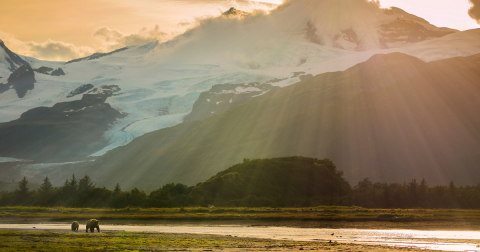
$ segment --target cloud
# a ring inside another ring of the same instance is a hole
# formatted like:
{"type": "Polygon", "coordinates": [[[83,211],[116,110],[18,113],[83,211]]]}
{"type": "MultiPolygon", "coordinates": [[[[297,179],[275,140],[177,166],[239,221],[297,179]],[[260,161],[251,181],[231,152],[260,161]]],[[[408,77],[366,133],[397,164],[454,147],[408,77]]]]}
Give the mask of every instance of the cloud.
{"type": "Polygon", "coordinates": [[[76,46],[72,44],[61,41],[55,41],[50,39],[41,43],[33,42],[34,41],[27,42],[21,41],[17,39],[11,34],[0,32],[0,37],[5,43],[7,47],[14,52],[18,54],[36,58],[41,60],[64,61],[87,56],[94,53],[94,49],[86,46],[76,46]]]}
{"type": "MultiPolygon", "coordinates": [[[[138,31],[131,34],[123,32],[121,28],[104,26],[95,30],[87,40],[91,39],[92,44],[88,46],[81,46],[76,43],[70,43],[59,40],[59,37],[52,38],[44,41],[21,41],[11,34],[0,32],[0,37],[11,50],[21,55],[32,57],[42,60],[65,61],[87,56],[97,52],[108,52],[122,47],[145,44],[154,41],[165,42],[189,29],[199,26],[202,22],[200,20],[212,18],[203,16],[194,18],[185,16],[180,22],[172,25],[173,29],[168,30],[168,35],[159,25],[146,27],[138,31]]],[[[216,16],[227,10],[227,6],[234,6],[244,10],[261,9],[269,11],[276,6],[267,2],[279,2],[276,0],[255,1],[233,0],[205,0],[208,5],[203,6],[196,0],[184,0],[192,3],[196,3],[195,8],[201,8],[193,13],[204,14],[204,9],[208,7],[207,13],[216,16]]],[[[82,43],[86,43],[84,38],[82,43]]],[[[177,9],[178,4],[174,5],[177,9]]]]}
{"type": "Polygon", "coordinates": [[[94,53],[94,49],[86,46],[80,46],[78,47],[72,44],[67,43],[60,41],[55,41],[50,39],[42,43],[28,42],[27,41],[26,45],[30,50],[32,56],[38,59],[58,60],[60,61],[72,59],[86,56],[94,53]]]}
{"type": "Polygon", "coordinates": [[[18,54],[36,58],[42,60],[63,61],[67,61],[72,59],[84,57],[92,54],[97,51],[101,52],[105,52],[127,46],[142,45],[156,40],[161,41],[166,40],[167,34],[161,31],[158,25],[150,29],[145,27],[138,32],[133,34],[125,34],[117,30],[105,26],[98,29],[92,34],[96,42],[97,46],[96,48],[85,46],[79,46],[61,41],[57,41],[50,39],[40,43],[32,41],[26,42],[17,39],[11,34],[0,32],[0,37],[11,50],[18,54]]]}
{"type": "Polygon", "coordinates": [[[309,58],[324,58],[332,57],[341,52],[329,49],[335,42],[335,38],[339,37],[342,31],[350,29],[357,31],[358,38],[366,42],[365,47],[378,48],[378,35],[376,27],[380,22],[391,22],[397,18],[386,14],[377,1],[361,0],[290,0],[272,10],[258,10],[245,17],[237,16],[223,16],[202,19],[198,19],[195,27],[169,41],[158,46],[157,51],[163,55],[156,59],[171,62],[210,63],[213,64],[224,63],[252,69],[265,68],[273,66],[295,66],[309,58]]]}
{"type": "Polygon", "coordinates": [[[480,0],[469,0],[469,1],[472,5],[468,12],[470,17],[475,20],[480,24],[480,0]]]}
{"type": "Polygon", "coordinates": [[[100,46],[109,50],[111,49],[115,49],[127,46],[142,45],[154,41],[161,41],[166,40],[167,34],[161,31],[157,24],[154,28],[150,29],[145,27],[137,33],[127,35],[115,29],[110,28],[105,26],[100,28],[95,31],[93,35],[96,40],[100,45],[100,46]]]}
{"type": "MultiPolygon", "coordinates": [[[[256,68],[261,67],[295,65],[309,57],[312,52],[320,54],[318,58],[330,56],[338,52],[328,50],[320,45],[331,46],[335,42],[334,38],[339,36],[339,32],[348,29],[362,32],[357,34],[362,41],[367,41],[366,45],[375,48],[378,41],[376,29],[371,27],[388,19],[395,19],[395,17],[386,15],[380,6],[378,1],[362,0],[287,0],[277,8],[265,7],[266,3],[227,0],[240,10],[247,10],[252,13],[247,16],[232,16],[218,15],[198,18],[193,21],[184,20],[175,27],[184,26],[188,31],[171,39],[174,35],[163,32],[158,25],[150,28],[144,28],[133,34],[124,33],[119,30],[105,26],[99,28],[91,35],[95,43],[94,48],[78,46],[60,41],[48,40],[42,43],[28,42],[22,42],[12,38],[12,50],[24,55],[51,60],[68,60],[89,55],[96,51],[105,52],[127,46],[140,45],[159,40],[160,44],[155,50],[163,55],[154,59],[157,60],[207,63],[226,62],[246,67],[256,68]]],[[[227,10],[220,9],[218,14],[227,10]]]]}

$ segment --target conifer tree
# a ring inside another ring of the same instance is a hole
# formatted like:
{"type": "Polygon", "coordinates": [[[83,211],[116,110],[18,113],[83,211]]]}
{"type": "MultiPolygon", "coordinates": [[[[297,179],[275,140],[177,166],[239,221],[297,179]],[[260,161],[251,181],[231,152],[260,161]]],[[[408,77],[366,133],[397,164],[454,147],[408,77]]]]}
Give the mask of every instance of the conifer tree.
{"type": "Polygon", "coordinates": [[[456,189],[455,185],[453,181],[450,181],[449,186],[449,190],[452,195],[453,195],[456,189]]]}
{"type": "Polygon", "coordinates": [[[423,207],[426,207],[427,205],[427,195],[428,185],[425,179],[422,179],[422,180],[419,187],[419,205],[423,207]]]}
{"type": "Polygon", "coordinates": [[[70,184],[68,179],[66,179],[63,186],[62,187],[62,191],[63,189],[64,193],[68,193],[70,190],[70,184]]]}
{"type": "Polygon", "coordinates": [[[70,184],[69,186],[71,191],[74,192],[78,189],[78,182],[76,178],[75,179],[75,174],[73,174],[69,184],[70,184]]]}
{"type": "Polygon", "coordinates": [[[48,177],[49,176],[46,176],[42,184],[39,189],[40,194],[45,195],[49,194],[53,188],[53,186],[50,181],[48,177]]]}
{"type": "Polygon", "coordinates": [[[81,179],[80,180],[78,184],[78,191],[81,193],[85,193],[94,188],[93,182],[92,182],[91,178],[87,175],[86,175],[81,179]]]}
{"type": "Polygon", "coordinates": [[[113,196],[119,195],[122,191],[120,186],[119,183],[117,183],[115,188],[113,192],[113,196]]]}
{"type": "Polygon", "coordinates": [[[27,196],[29,192],[28,183],[28,181],[25,176],[24,177],[18,184],[19,189],[18,190],[19,194],[23,197],[27,196]]]}

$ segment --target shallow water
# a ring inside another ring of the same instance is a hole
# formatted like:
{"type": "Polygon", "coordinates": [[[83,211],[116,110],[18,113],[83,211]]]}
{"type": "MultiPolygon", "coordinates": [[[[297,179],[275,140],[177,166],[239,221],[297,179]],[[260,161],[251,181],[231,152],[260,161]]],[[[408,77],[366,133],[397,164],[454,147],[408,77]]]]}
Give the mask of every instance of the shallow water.
{"type": "MultiPolygon", "coordinates": [[[[351,229],[326,229],[304,228],[272,227],[223,226],[176,226],[172,225],[160,226],[116,225],[101,225],[101,230],[107,230],[114,231],[121,230],[135,232],[183,233],[200,234],[230,235],[240,237],[261,238],[282,240],[335,242],[348,243],[416,248],[421,249],[451,251],[480,251],[480,232],[476,231],[429,231],[407,230],[373,230],[351,229]],[[463,242],[467,240],[477,240],[476,244],[463,242]],[[435,240],[450,240],[448,243],[435,240]]],[[[47,230],[70,230],[70,224],[0,224],[0,229],[28,229],[47,230]]],[[[84,231],[81,227],[80,231],[84,231]]]]}

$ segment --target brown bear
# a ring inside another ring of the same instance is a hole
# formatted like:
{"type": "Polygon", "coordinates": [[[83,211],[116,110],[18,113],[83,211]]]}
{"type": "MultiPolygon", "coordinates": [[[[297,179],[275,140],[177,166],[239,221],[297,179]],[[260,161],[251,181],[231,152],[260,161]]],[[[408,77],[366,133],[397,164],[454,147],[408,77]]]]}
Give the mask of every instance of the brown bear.
{"type": "Polygon", "coordinates": [[[79,227],[79,223],[77,221],[73,221],[71,225],[71,230],[74,231],[78,231],[79,227]]]}
{"type": "Polygon", "coordinates": [[[93,233],[95,228],[96,228],[98,232],[100,232],[99,225],[99,221],[95,219],[92,219],[88,221],[86,225],[86,232],[88,233],[89,228],[92,233],[93,233]]]}

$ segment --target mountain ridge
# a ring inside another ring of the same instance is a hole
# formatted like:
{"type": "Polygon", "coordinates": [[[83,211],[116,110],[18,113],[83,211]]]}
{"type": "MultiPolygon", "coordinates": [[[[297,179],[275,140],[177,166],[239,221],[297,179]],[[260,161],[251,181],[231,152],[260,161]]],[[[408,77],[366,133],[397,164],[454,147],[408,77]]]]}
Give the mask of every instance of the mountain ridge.
{"type": "Polygon", "coordinates": [[[6,62],[5,64],[9,63],[8,69],[12,72],[22,65],[25,65],[30,66],[30,64],[15,53],[10,50],[0,38],[0,48],[4,53],[0,53],[0,58],[3,54],[4,59],[6,62]]]}
{"type": "MultiPolygon", "coordinates": [[[[455,137],[455,128],[464,127],[453,112],[465,107],[480,106],[473,97],[480,94],[480,89],[472,80],[480,78],[477,69],[470,66],[454,68],[449,64],[440,68],[434,64],[426,63],[410,56],[397,53],[388,55],[379,55],[346,71],[321,74],[303,82],[272,92],[245,104],[232,108],[229,112],[199,121],[189,122],[147,134],[134,140],[129,144],[109,152],[83,171],[101,178],[99,182],[107,186],[119,182],[126,185],[137,184],[139,180],[146,185],[151,183],[178,182],[193,184],[245,158],[267,158],[296,155],[332,159],[345,174],[349,181],[357,181],[365,177],[382,181],[395,181],[412,178],[412,174],[425,177],[429,174],[429,183],[440,184],[454,178],[459,185],[475,177],[472,165],[477,158],[474,154],[480,142],[474,139],[480,135],[474,127],[455,137]],[[447,165],[463,155],[465,159],[461,166],[456,167],[455,173],[445,165],[438,166],[444,173],[430,174],[430,170],[442,160],[447,165]],[[389,74],[377,72],[377,64],[383,64],[386,70],[390,65],[404,64],[403,70],[396,69],[390,73],[399,78],[394,81],[389,74]],[[457,99],[465,95],[448,81],[452,77],[463,80],[461,88],[469,91],[465,99],[457,99]],[[447,141],[459,150],[451,150],[448,144],[437,144],[441,141],[447,141]],[[435,126],[438,120],[450,120],[442,125],[435,126]],[[435,95],[426,100],[422,99],[430,92],[435,95]],[[421,160],[429,151],[433,151],[435,158],[431,154],[421,160]],[[449,151],[461,156],[443,154],[449,151]],[[128,170],[135,166],[135,175],[128,170]],[[475,137],[469,140],[468,133],[475,137]],[[463,141],[467,146],[459,147],[463,141]],[[377,80],[376,84],[368,81],[377,80]],[[450,109],[448,103],[454,104],[450,109]]],[[[474,124],[480,123],[478,116],[468,112],[464,118],[474,124]]]]}
{"type": "MultiPolygon", "coordinates": [[[[378,127],[362,121],[356,117],[373,118],[388,131],[399,134],[399,129],[390,120],[405,121],[411,125],[426,124],[421,118],[409,117],[403,111],[409,107],[401,104],[390,86],[408,85],[407,80],[418,81],[423,75],[419,70],[431,74],[442,68],[448,78],[464,80],[447,69],[453,65],[460,72],[472,77],[464,58],[436,63],[430,61],[480,53],[480,30],[459,31],[435,26],[425,20],[397,8],[383,9],[371,1],[339,0],[330,5],[328,0],[295,0],[268,13],[256,12],[248,14],[232,9],[224,14],[199,21],[198,25],[172,40],[122,48],[106,53],[98,53],[68,62],[51,62],[20,56],[38,72],[34,89],[29,89],[21,99],[12,91],[0,93],[0,121],[7,124],[22,118],[23,113],[43,107],[54,107],[57,103],[74,102],[82,99],[81,94],[111,94],[106,101],[112,109],[123,115],[96,134],[92,142],[80,141],[82,147],[96,152],[77,152],[74,158],[105,160],[106,168],[97,163],[89,169],[90,163],[84,163],[79,172],[96,168],[95,174],[105,177],[118,165],[126,174],[114,174],[110,177],[123,181],[138,181],[149,172],[157,174],[162,182],[169,178],[182,182],[194,183],[199,178],[207,179],[205,174],[240,161],[244,158],[256,158],[297,155],[312,156],[319,158],[336,158],[335,163],[352,168],[352,164],[342,160],[343,154],[364,153],[365,157],[354,156],[361,167],[371,166],[374,173],[371,177],[379,180],[393,177],[401,162],[386,166],[382,174],[380,167],[396,158],[382,150],[379,137],[362,138],[370,152],[366,153],[352,141],[358,149],[344,148],[355,130],[344,125],[350,121],[365,135],[374,134],[366,129],[378,127]],[[139,167],[139,174],[132,175],[126,166],[113,161],[111,149],[131,143],[130,148],[145,160],[131,163],[133,167],[139,167]],[[375,95],[382,92],[392,97],[399,112],[391,110],[388,117],[384,109],[389,108],[389,102],[375,95]],[[313,84],[307,86],[316,96],[300,91],[296,83],[308,83],[318,82],[322,89],[313,84]],[[174,128],[184,120],[208,118],[213,112],[224,114],[210,118],[205,122],[190,122],[174,128]],[[404,53],[418,58],[390,55],[370,56],[396,52],[404,53]],[[268,84],[273,87],[253,87],[250,83],[268,84]],[[274,102],[279,96],[283,93],[285,103],[274,102]],[[101,149],[88,147],[97,143],[102,139],[101,149]],[[156,145],[147,140],[153,136],[158,137],[156,145]],[[374,162],[377,151],[385,157],[374,162]],[[172,135],[157,135],[159,128],[172,135]],[[189,167],[198,166],[200,170],[190,173],[189,167]],[[56,68],[59,76],[49,75],[56,68]],[[162,156],[157,161],[148,155],[162,156]],[[333,107],[342,112],[337,114],[331,111],[333,107]],[[143,149],[139,142],[149,142],[143,149]],[[226,113],[234,113],[239,118],[234,118],[226,113]],[[293,92],[287,95],[280,88],[293,92]],[[293,146],[297,146],[298,152],[292,152],[293,146]],[[291,141],[282,140],[283,134],[291,141]],[[239,94],[237,88],[247,92],[239,94]],[[244,137],[233,138],[236,133],[244,137]],[[216,126],[225,121],[226,126],[216,126]],[[301,135],[308,133],[312,139],[301,135]],[[312,81],[305,79],[315,75],[312,81]],[[155,171],[153,167],[165,167],[155,171]],[[234,82],[237,86],[227,87],[234,82]],[[320,118],[319,111],[326,117],[320,118]]],[[[59,147],[56,154],[30,156],[44,163],[50,158],[68,161],[59,147]]],[[[11,73],[0,49],[0,83],[11,73]]],[[[466,150],[465,158],[456,157],[461,167],[470,167],[475,155],[466,150]]],[[[402,98],[414,104],[426,106],[426,101],[433,99],[437,107],[445,108],[440,101],[421,94],[425,102],[420,103],[411,97],[402,98]]],[[[423,147],[419,151],[428,156],[427,146],[433,150],[438,148],[414,139],[408,139],[423,147]]],[[[364,168],[352,169],[348,168],[349,179],[356,179],[364,168]]],[[[405,166],[420,165],[419,157],[413,155],[413,160],[403,162],[405,166]]],[[[457,100],[442,93],[442,99],[459,104],[457,100]]],[[[456,122],[446,108],[443,113],[452,123],[456,122]]],[[[399,144],[405,155],[407,144],[395,138],[399,144]]],[[[411,89],[421,92],[426,86],[420,85],[411,89]]],[[[459,146],[450,135],[451,146],[459,146]]],[[[465,143],[475,146],[474,142],[465,138],[465,143]]],[[[472,115],[467,113],[466,119],[475,121],[472,115]]],[[[430,158],[426,166],[433,167],[430,158]]],[[[468,134],[476,134],[469,127],[468,134]]],[[[432,80],[445,81],[432,76],[432,80]]],[[[379,133],[383,139],[391,139],[379,133]]],[[[454,167],[453,157],[449,162],[454,167]]]]}

